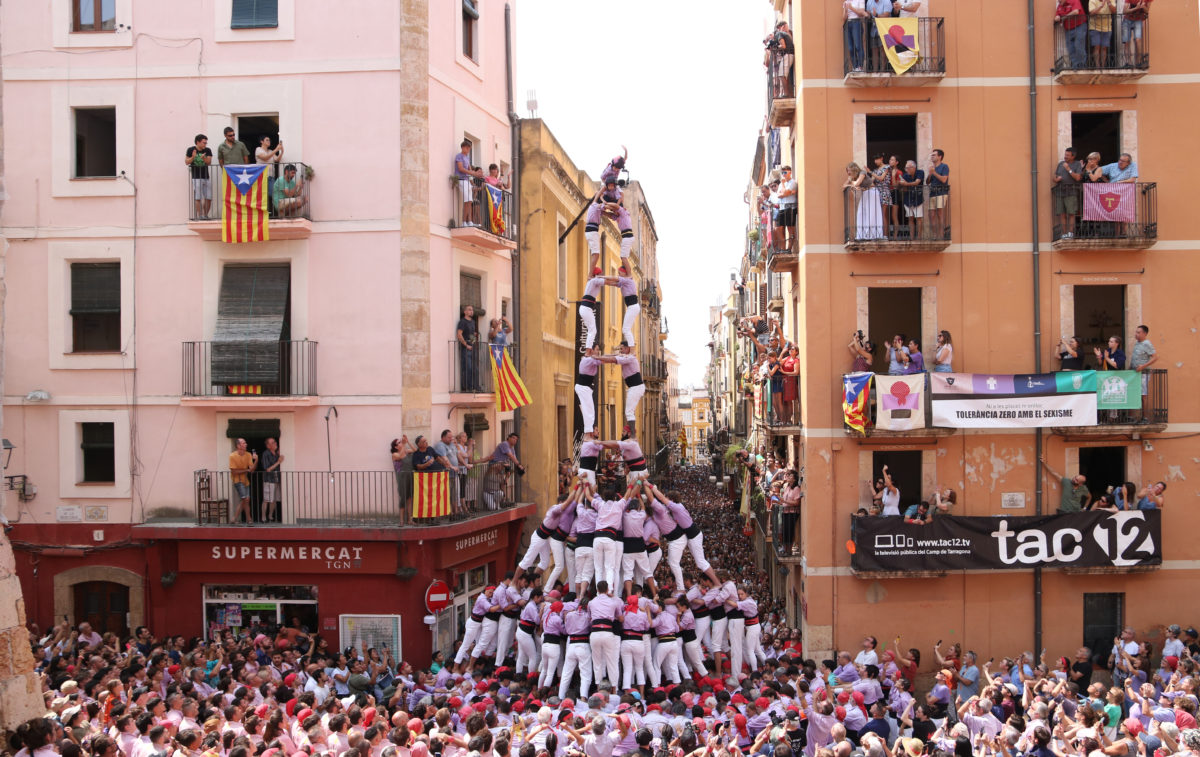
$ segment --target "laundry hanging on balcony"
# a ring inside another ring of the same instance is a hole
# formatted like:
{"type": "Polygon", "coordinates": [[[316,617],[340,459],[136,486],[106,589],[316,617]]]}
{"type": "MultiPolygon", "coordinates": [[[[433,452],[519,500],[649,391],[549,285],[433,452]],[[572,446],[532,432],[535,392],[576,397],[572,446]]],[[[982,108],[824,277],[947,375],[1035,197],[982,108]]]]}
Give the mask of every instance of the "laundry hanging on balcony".
{"type": "Polygon", "coordinates": [[[222,241],[229,243],[264,241],[269,240],[267,163],[224,166],[224,210],[222,220],[222,241]]]}
{"type": "Polygon", "coordinates": [[[878,33],[886,52],[888,60],[897,75],[903,74],[917,62],[919,57],[918,28],[918,17],[886,17],[875,19],[878,33]]]}
{"type": "Polygon", "coordinates": [[[491,359],[494,381],[497,412],[506,412],[531,404],[532,400],[524,383],[518,374],[507,349],[499,345],[491,345],[491,359]]]}

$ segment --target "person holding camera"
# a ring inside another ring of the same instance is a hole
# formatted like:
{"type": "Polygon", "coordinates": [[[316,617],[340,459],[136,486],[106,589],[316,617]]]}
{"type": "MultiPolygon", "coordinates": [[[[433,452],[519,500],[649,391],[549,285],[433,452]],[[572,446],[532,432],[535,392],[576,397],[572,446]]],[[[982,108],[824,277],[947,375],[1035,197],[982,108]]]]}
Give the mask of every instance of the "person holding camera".
{"type": "Polygon", "coordinates": [[[864,338],[863,330],[857,330],[852,336],[852,340],[847,346],[850,353],[853,357],[851,372],[867,372],[871,370],[871,363],[875,347],[874,343],[864,338]]]}

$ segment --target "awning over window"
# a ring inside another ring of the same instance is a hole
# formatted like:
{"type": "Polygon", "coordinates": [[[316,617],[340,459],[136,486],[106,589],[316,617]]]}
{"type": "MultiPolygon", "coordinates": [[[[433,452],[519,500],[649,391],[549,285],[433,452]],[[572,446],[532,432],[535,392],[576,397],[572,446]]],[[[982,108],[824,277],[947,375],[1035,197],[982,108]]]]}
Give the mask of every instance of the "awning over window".
{"type": "Polygon", "coordinates": [[[217,321],[213,339],[211,373],[213,385],[248,385],[281,384],[281,367],[286,346],[283,342],[289,302],[290,267],[286,265],[253,265],[249,266],[226,266],[223,271],[219,297],[217,321]]]}

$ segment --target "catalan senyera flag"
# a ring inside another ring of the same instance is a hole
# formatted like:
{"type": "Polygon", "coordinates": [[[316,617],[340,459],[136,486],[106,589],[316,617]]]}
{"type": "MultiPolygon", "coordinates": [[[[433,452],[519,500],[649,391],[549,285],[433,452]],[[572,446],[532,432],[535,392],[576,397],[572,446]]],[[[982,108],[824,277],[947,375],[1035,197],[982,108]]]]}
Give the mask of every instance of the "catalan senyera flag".
{"type": "Polygon", "coordinates": [[[429,518],[449,515],[451,511],[450,486],[449,472],[445,471],[438,472],[414,472],[413,491],[413,518],[429,518]]]}
{"type": "Polygon", "coordinates": [[[878,34],[886,52],[887,57],[896,74],[903,74],[917,62],[919,56],[918,21],[917,17],[883,17],[875,19],[878,34]]]}
{"type": "Polygon", "coordinates": [[[492,233],[502,234],[507,230],[503,215],[503,190],[485,182],[484,192],[487,215],[492,233]]]}
{"type": "Polygon", "coordinates": [[[870,424],[868,406],[871,382],[874,374],[870,372],[857,372],[843,375],[843,409],[845,425],[860,434],[865,434],[866,426],[870,424]]]}
{"type": "Polygon", "coordinates": [[[239,384],[237,385],[228,385],[226,388],[228,393],[232,395],[262,395],[262,385],[257,385],[239,384]]]}
{"type": "Polygon", "coordinates": [[[224,165],[224,182],[223,186],[224,210],[222,221],[222,241],[228,243],[269,241],[267,164],[224,165]]]}
{"type": "Polygon", "coordinates": [[[510,411],[531,404],[532,400],[524,383],[517,372],[507,349],[499,345],[490,345],[492,361],[491,359],[494,380],[497,411],[502,412],[510,411]]]}

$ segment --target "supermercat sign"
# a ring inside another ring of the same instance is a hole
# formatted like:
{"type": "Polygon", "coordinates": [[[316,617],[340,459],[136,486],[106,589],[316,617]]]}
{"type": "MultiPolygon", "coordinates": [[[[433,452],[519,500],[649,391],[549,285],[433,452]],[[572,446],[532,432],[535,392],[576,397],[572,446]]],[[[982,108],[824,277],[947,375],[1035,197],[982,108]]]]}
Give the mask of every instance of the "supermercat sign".
{"type": "Polygon", "coordinates": [[[1043,516],[1013,517],[979,517],[935,516],[930,524],[907,524],[902,517],[861,517],[852,519],[853,545],[852,566],[856,571],[921,572],[956,570],[998,570],[1043,567],[1087,568],[1100,567],[1129,568],[1162,565],[1161,514],[1160,510],[1115,512],[1093,511],[1043,516]]]}
{"type": "Polygon", "coordinates": [[[394,543],[384,542],[350,543],[336,542],[180,542],[179,547],[180,570],[195,572],[239,573],[253,571],[271,573],[317,572],[322,573],[393,573],[397,566],[397,549],[394,543]]]}

